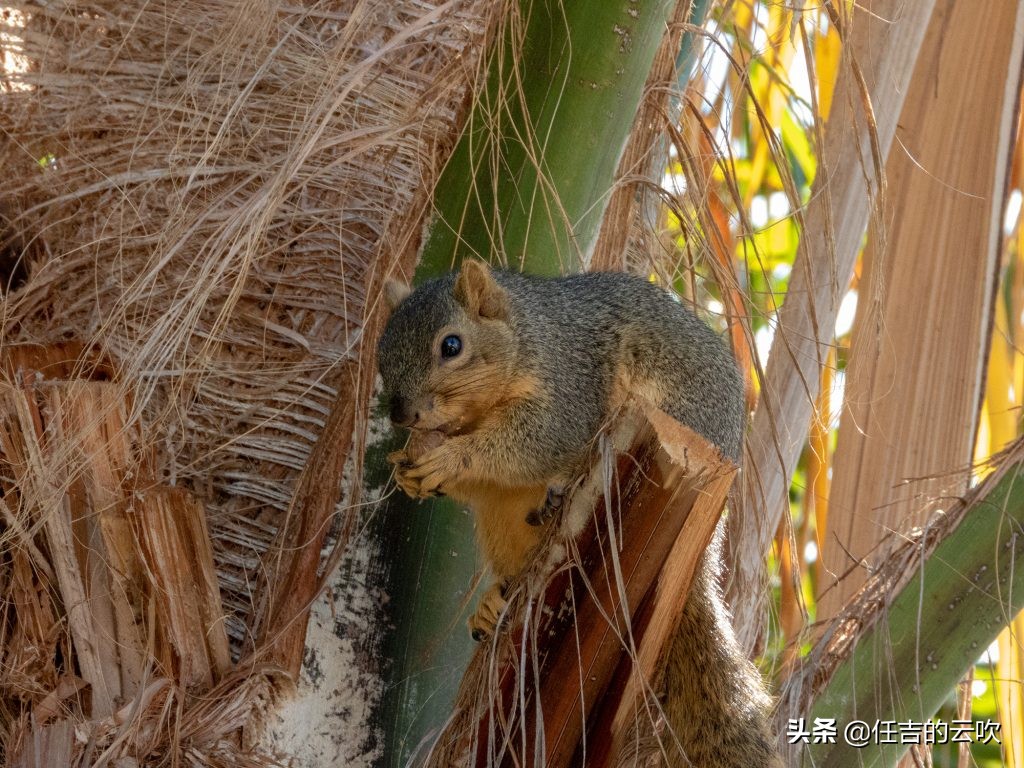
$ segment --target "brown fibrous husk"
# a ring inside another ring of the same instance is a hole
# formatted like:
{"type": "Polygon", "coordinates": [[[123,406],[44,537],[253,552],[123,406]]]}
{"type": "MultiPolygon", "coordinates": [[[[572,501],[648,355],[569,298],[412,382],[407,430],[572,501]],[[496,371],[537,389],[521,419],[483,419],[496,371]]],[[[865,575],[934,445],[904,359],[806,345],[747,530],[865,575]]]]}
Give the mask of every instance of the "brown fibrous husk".
{"type": "Polygon", "coordinates": [[[356,482],[372,382],[373,331],[380,283],[388,274],[410,274],[431,187],[454,142],[492,22],[502,4],[475,0],[449,2],[151,3],[102,1],[10,4],[0,17],[0,168],[0,333],[5,393],[0,588],[6,600],[0,630],[5,655],[0,674],[0,740],[8,757],[74,765],[124,757],[142,764],[260,765],[272,762],[243,732],[288,685],[302,641],[288,643],[288,658],[260,653],[285,628],[299,625],[322,580],[321,544],[342,545],[356,513],[342,499],[341,477],[313,500],[298,492],[300,478],[349,463],[356,482]],[[207,552],[176,537],[206,534],[220,594],[201,581],[176,595],[178,577],[147,562],[162,552],[201,562],[207,552]],[[82,388],[101,387],[98,408],[80,429],[50,434],[56,400],[82,388]],[[132,461],[104,474],[80,444],[112,413],[120,426],[102,433],[105,446],[124,448],[132,461]],[[220,612],[219,639],[189,635],[189,617],[170,603],[187,598],[220,612]],[[184,526],[146,524],[138,495],[179,514],[184,526]],[[69,596],[102,582],[112,596],[100,623],[98,602],[71,606],[69,596]],[[286,604],[267,603],[268,584],[290,579],[300,600],[286,604]],[[92,647],[98,625],[118,633],[118,653],[92,647]],[[21,466],[17,447],[41,446],[49,463],[21,466]],[[333,414],[345,411],[328,445],[313,449],[333,414]],[[315,539],[308,538],[305,503],[316,504],[315,539]],[[317,553],[313,559],[277,556],[305,545],[317,553]],[[87,547],[75,538],[79,529],[95,531],[87,547]]]}

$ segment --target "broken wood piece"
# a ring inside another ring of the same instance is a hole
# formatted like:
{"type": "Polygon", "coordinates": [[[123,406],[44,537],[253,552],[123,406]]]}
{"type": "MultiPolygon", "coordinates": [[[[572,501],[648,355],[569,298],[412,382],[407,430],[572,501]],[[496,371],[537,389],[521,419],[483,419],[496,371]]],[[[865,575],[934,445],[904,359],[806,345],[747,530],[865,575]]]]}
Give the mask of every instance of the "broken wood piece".
{"type": "MultiPolygon", "coordinates": [[[[0,383],[0,462],[6,463],[4,501],[19,505],[5,514],[19,526],[26,541],[34,543],[31,530],[41,530],[60,604],[71,639],[64,658],[74,659],[88,688],[82,714],[92,720],[109,716],[137,695],[150,659],[150,642],[161,650],[166,674],[187,689],[209,690],[231,667],[222,609],[204,511],[184,489],[158,487],[143,468],[144,452],[138,428],[130,425],[130,398],[112,382],[44,381],[25,370],[21,386],[0,383]]],[[[15,632],[30,631],[34,617],[24,614],[16,617],[15,632]]]]}
{"type": "Polygon", "coordinates": [[[74,764],[75,731],[73,723],[68,719],[57,721],[51,724],[23,731],[25,738],[24,743],[11,753],[11,768],[39,768],[43,766],[70,766],[74,764]]]}
{"type": "Polygon", "coordinates": [[[571,497],[560,525],[510,593],[511,613],[507,622],[512,629],[478,650],[464,677],[453,716],[428,757],[428,766],[472,765],[603,766],[613,759],[636,710],[637,696],[658,687],[664,652],[676,626],[701,555],[711,539],[736,469],[708,442],[652,406],[636,406],[618,418],[603,441],[600,460],[571,497]]]}
{"type": "Polygon", "coordinates": [[[184,489],[163,486],[135,490],[129,511],[129,516],[148,582],[146,593],[147,609],[156,612],[155,655],[165,666],[165,673],[187,690],[208,690],[230,670],[231,665],[225,621],[203,506],[184,489]]]}
{"type": "Polygon", "coordinates": [[[68,714],[68,709],[64,702],[80,693],[87,685],[86,681],[76,676],[70,675],[64,675],[57,682],[53,689],[40,701],[36,704],[32,711],[32,716],[37,727],[44,725],[50,720],[61,714],[68,714]]]}
{"type": "Polygon", "coordinates": [[[94,349],[74,340],[49,344],[23,343],[5,345],[0,356],[0,371],[6,381],[23,385],[39,380],[73,380],[107,381],[113,378],[113,366],[94,349]]]}
{"type": "Polygon", "coordinates": [[[31,554],[24,548],[16,544],[10,548],[2,579],[4,599],[0,613],[0,669],[4,670],[0,682],[4,695],[19,702],[25,709],[39,702],[57,687],[62,673],[58,668],[58,658],[67,658],[70,650],[58,615],[59,611],[49,585],[56,583],[56,577],[38,573],[31,554]]]}
{"type": "Polygon", "coordinates": [[[120,483],[133,464],[139,436],[127,427],[125,396],[115,385],[103,382],[46,382],[25,372],[21,386],[0,383],[0,458],[11,488],[5,488],[5,500],[18,505],[4,516],[16,521],[31,550],[38,549],[31,531],[41,531],[44,544],[60,601],[81,675],[89,684],[87,715],[106,716],[134,692],[142,675],[144,640],[129,600],[133,590],[121,583],[125,574],[110,567],[125,544],[113,535],[123,511],[120,483]]]}

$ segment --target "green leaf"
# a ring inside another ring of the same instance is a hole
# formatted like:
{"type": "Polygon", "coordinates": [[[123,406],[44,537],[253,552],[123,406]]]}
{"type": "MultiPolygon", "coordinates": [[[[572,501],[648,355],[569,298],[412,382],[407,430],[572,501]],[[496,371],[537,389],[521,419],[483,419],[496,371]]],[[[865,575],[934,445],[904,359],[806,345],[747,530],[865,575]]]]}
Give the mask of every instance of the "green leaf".
{"type": "MultiPolygon", "coordinates": [[[[853,719],[871,723],[876,720],[923,721],[933,717],[950,692],[1010,619],[1024,606],[1024,568],[1014,567],[1024,553],[1024,477],[1019,459],[984,497],[975,502],[959,526],[941,543],[895,599],[880,621],[861,636],[852,655],[839,667],[813,706],[812,717],[835,718],[840,731],[853,719]]],[[[838,739],[836,744],[812,744],[804,752],[804,765],[834,768],[896,765],[907,745],[870,743],[859,750],[838,739]]]]}

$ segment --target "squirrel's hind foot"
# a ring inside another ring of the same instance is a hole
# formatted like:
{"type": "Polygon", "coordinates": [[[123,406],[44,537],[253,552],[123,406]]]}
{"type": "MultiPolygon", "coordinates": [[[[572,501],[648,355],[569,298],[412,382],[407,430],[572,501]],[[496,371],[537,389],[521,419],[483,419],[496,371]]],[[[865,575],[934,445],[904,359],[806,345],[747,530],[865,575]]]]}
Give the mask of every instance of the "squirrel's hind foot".
{"type": "Polygon", "coordinates": [[[481,642],[492,636],[502,623],[503,615],[508,606],[505,596],[508,585],[503,581],[498,581],[491,585],[481,599],[474,614],[468,619],[468,624],[472,638],[477,642],[481,642]]]}
{"type": "Polygon", "coordinates": [[[544,503],[540,508],[530,511],[526,517],[526,522],[532,526],[540,526],[545,524],[555,517],[561,510],[564,504],[565,496],[565,488],[561,486],[552,486],[548,488],[546,497],[544,503]]]}

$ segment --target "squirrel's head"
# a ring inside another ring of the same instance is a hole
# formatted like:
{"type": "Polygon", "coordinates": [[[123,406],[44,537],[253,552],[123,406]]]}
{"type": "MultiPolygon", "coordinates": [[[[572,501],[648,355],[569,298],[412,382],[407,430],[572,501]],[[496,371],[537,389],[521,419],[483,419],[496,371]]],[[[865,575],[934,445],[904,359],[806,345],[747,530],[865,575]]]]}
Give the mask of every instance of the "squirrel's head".
{"type": "Polygon", "coordinates": [[[410,293],[408,288],[392,282],[384,291],[392,311],[378,345],[378,360],[391,419],[398,426],[427,430],[436,430],[450,434],[471,430],[481,417],[506,397],[514,376],[516,341],[509,324],[510,299],[485,263],[467,260],[459,271],[427,282],[410,293]]]}

